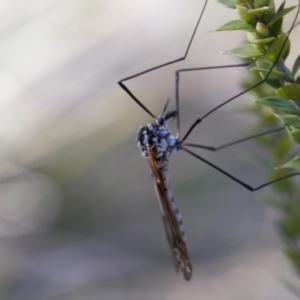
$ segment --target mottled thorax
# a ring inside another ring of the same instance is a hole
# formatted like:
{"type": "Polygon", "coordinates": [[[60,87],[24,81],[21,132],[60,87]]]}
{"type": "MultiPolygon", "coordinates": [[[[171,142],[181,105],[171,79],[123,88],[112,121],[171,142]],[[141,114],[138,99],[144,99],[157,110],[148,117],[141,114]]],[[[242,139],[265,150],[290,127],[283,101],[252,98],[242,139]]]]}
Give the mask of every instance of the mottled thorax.
{"type": "Polygon", "coordinates": [[[143,126],[139,131],[137,137],[137,142],[143,156],[148,157],[148,151],[154,153],[156,159],[165,158],[167,159],[170,155],[178,151],[178,138],[171,135],[170,131],[165,123],[168,119],[173,118],[177,116],[177,111],[171,111],[159,116],[155,119],[153,123],[143,126]]]}

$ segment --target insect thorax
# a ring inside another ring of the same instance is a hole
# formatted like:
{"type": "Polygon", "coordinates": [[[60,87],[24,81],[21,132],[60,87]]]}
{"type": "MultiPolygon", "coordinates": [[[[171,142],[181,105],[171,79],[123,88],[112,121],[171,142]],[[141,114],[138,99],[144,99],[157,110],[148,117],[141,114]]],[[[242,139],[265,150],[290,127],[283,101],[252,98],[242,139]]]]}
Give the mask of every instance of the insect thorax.
{"type": "Polygon", "coordinates": [[[137,137],[137,144],[141,151],[143,156],[148,157],[148,152],[151,151],[157,159],[162,158],[168,158],[172,154],[178,151],[179,147],[178,138],[171,135],[170,131],[165,123],[166,120],[177,115],[177,111],[172,111],[157,117],[153,123],[143,126],[139,131],[137,137]]]}

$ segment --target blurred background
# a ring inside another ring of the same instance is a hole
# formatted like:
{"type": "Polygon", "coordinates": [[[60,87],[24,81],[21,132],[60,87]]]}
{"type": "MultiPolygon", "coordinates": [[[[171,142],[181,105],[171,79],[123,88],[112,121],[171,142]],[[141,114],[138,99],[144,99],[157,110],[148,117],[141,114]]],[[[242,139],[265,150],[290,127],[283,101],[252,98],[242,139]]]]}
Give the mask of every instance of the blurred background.
{"type": "MultiPolygon", "coordinates": [[[[203,0],[86,0],[42,0],[14,1],[2,0],[0,4],[0,160],[0,298],[10,300],[45,299],[50,300],[81,299],[223,299],[297,299],[282,282],[294,280],[293,272],[281,252],[281,245],[274,226],[276,216],[262,201],[265,191],[251,193],[236,183],[187,154],[180,152],[170,159],[170,168],[172,185],[177,202],[183,215],[187,234],[187,243],[194,272],[191,282],[185,282],[180,273],[176,276],[167,243],[147,162],[140,154],[135,141],[137,130],[152,119],[116,83],[121,79],[160,64],[183,56],[203,6],[203,0]]],[[[153,114],[160,114],[168,97],[174,100],[174,71],[181,68],[233,64],[239,61],[219,53],[238,45],[244,37],[239,33],[217,33],[212,31],[225,22],[235,18],[235,11],[228,10],[214,1],[209,0],[187,60],[141,76],[125,83],[153,114]]],[[[182,74],[180,84],[180,105],[181,129],[184,134],[195,119],[240,91],[238,82],[246,73],[246,69],[229,69],[193,72],[182,74]]],[[[188,142],[216,146],[247,136],[255,120],[236,110],[246,103],[251,103],[251,97],[247,94],[213,114],[200,124],[190,137],[188,142]]],[[[257,160],[265,155],[251,142],[214,153],[197,151],[207,159],[251,185],[256,186],[266,181],[266,173],[257,160]]],[[[293,58],[300,52],[295,42],[292,46],[293,58]]],[[[292,43],[299,34],[298,27],[291,35],[292,43]]],[[[288,0],[288,7],[298,1],[288,0]]],[[[172,100],[168,107],[174,108],[176,104],[172,100]]],[[[175,131],[175,121],[169,125],[175,131]]],[[[292,23],[290,18],[285,27],[292,23]]]]}

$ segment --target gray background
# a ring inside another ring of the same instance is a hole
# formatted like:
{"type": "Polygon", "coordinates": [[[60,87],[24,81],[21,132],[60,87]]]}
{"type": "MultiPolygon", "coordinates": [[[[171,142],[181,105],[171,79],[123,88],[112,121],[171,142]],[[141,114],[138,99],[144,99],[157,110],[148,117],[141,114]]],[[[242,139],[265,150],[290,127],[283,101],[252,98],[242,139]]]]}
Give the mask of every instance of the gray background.
{"type": "MultiPolygon", "coordinates": [[[[176,276],[165,237],[146,160],[141,157],[135,142],[137,129],[152,119],[116,84],[120,79],[183,55],[203,5],[203,1],[163,0],[93,0],[46,0],[17,1],[3,0],[0,4],[0,155],[1,162],[0,177],[0,291],[1,299],[174,299],[273,299],[296,299],[283,284],[283,280],[295,280],[292,270],[281,252],[281,245],[275,229],[276,214],[264,204],[263,200],[268,191],[251,193],[226,177],[185,153],[178,153],[171,158],[170,169],[174,193],[184,218],[187,233],[188,247],[194,270],[192,281],[186,283],[180,274],[176,276]]],[[[129,81],[128,86],[153,113],[160,114],[168,96],[174,100],[174,70],[181,68],[237,63],[235,59],[218,53],[239,44],[243,36],[239,33],[216,33],[212,31],[228,20],[235,19],[235,13],[210,0],[187,60],[129,81]]],[[[247,73],[240,69],[191,73],[182,75],[180,91],[182,133],[186,131],[194,120],[239,91],[238,81],[247,73]]],[[[247,103],[251,104],[251,95],[247,94],[208,117],[191,135],[189,141],[216,146],[246,136],[255,120],[237,110],[247,103]]],[[[198,152],[209,160],[254,186],[266,181],[266,172],[257,159],[267,157],[252,142],[215,153],[198,152]]],[[[294,57],[299,51],[295,42],[299,33],[298,27],[292,35],[294,57]]],[[[287,1],[290,6],[298,1],[287,1]]],[[[175,122],[169,126],[175,130],[175,122]]]]}

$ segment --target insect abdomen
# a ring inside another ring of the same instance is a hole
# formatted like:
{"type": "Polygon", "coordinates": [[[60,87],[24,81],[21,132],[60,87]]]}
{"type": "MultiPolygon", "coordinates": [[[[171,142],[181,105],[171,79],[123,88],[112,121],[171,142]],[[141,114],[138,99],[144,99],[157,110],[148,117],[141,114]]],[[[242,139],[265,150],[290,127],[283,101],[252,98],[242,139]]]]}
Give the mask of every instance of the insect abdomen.
{"type": "MultiPolygon", "coordinates": [[[[182,216],[175,201],[174,197],[169,198],[168,196],[168,198],[173,212],[176,219],[177,224],[181,234],[183,241],[186,242],[185,233],[185,229],[183,223],[182,216]]],[[[170,191],[172,190],[170,189],[169,189],[170,191]]]]}
{"type": "Polygon", "coordinates": [[[170,184],[169,171],[168,173],[167,163],[162,167],[161,165],[159,168],[162,173],[163,177],[163,184],[165,192],[174,216],[183,240],[185,242],[186,242],[185,233],[185,229],[183,223],[183,219],[178,207],[177,203],[175,201],[170,184]]]}

